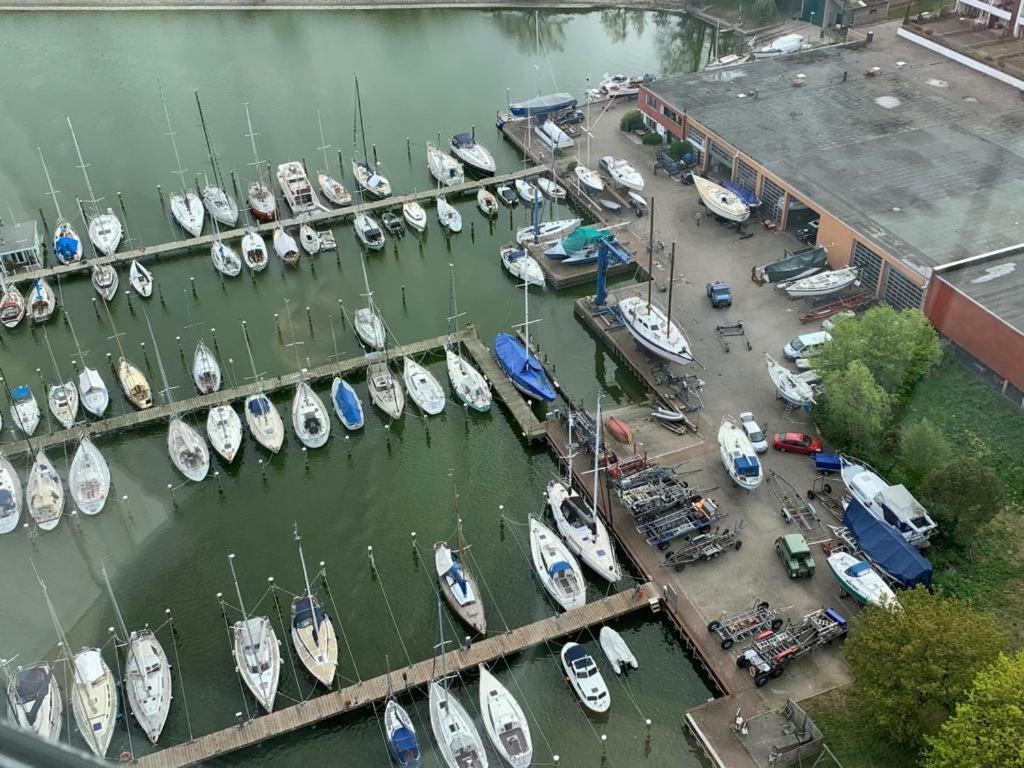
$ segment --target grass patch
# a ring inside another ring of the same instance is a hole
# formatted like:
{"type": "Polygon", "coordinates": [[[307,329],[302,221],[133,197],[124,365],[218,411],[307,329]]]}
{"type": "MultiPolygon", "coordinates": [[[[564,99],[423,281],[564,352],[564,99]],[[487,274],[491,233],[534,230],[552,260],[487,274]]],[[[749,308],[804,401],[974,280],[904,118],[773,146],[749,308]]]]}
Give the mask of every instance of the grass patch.
{"type": "Polygon", "coordinates": [[[864,721],[862,710],[857,707],[856,691],[853,686],[846,686],[799,702],[822,732],[827,744],[845,768],[914,768],[917,764],[917,755],[900,746],[886,742],[876,727],[864,721]]]}

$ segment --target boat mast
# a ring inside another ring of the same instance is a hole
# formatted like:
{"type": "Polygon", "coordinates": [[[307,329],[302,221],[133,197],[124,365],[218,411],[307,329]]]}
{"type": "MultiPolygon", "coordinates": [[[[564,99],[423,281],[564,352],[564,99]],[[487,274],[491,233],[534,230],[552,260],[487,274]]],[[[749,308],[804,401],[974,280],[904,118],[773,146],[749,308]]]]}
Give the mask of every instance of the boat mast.
{"type": "Polygon", "coordinates": [[[174,401],[170,393],[170,388],[154,334],[147,312],[143,311],[151,340],[153,344],[158,363],[158,367],[164,387],[164,395],[172,411],[172,420],[177,418],[177,414],[174,401]]]}
{"type": "Polygon", "coordinates": [[[323,153],[325,163],[324,168],[324,173],[329,173],[329,163],[327,154],[327,150],[331,147],[326,144],[324,136],[321,115],[318,105],[316,107],[316,113],[320,135],[321,145],[318,149],[322,151],[323,153]]]}
{"type": "Polygon", "coordinates": [[[130,653],[134,656],[140,674],[144,673],[145,667],[139,657],[134,643],[130,642],[130,637],[124,620],[117,601],[114,595],[105,566],[101,564],[101,571],[103,576],[107,591],[112,603],[119,628],[124,636],[124,641],[127,645],[130,653]]]}
{"type": "Polygon", "coordinates": [[[539,11],[535,9],[535,54],[538,62],[535,66],[537,77],[537,93],[539,97],[541,94],[541,87],[540,48],[539,17],[539,11]]]}
{"type": "Polygon", "coordinates": [[[528,358],[530,354],[529,333],[529,323],[528,307],[529,285],[525,280],[524,283],[524,349],[528,358]]]}
{"type": "Polygon", "coordinates": [[[245,111],[248,129],[247,137],[250,138],[254,161],[250,164],[255,166],[257,171],[257,179],[260,184],[263,185],[262,169],[262,165],[259,159],[255,142],[255,138],[257,134],[253,131],[249,110],[249,104],[246,100],[243,105],[245,111]]]}
{"type": "Polygon", "coordinates": [[[161,85],[159,91],[168,130],[167,136],[170,138],[178,170],[175,172],[179,179],[179,185],[182,197],[186,197],[186,187],[184,177],[186,170],[182,168],[180,157],[175,138],[176,132],[173,128],[169,114],[163,90],[161,85]]]}
{"type": "Polygon", "coordinates": [[[296,523],[293,530],[294,534],[294,539],[297,545],[299,553],[303,574],[307,597],[312,598],[311,589],[307,569],[301,544],[301,537],[298,531],[297,523],[296,523]]]}
{"type": "Polygon", "coordinates": [[[452,323],[454,320],[456,335],[459,331],[458,322],[459,315],[457,311],[457,306],[455,297],[454,278],[454,264],[449,262],[450,274],[449,305],[448,330],[449,344],[450,347],[452,332],[452,323]]]}
{"type": "Polygon", "coordinates": [[[63,387],[62,377],[58,366],[44,324],[43,330],[44,338],[53,367],[58,381],[57,385],[63,387]]]}
{"type": "Polygon", "coordinates": [[[672,324],[671,315],[674,275],[674,267],[676,244],[674,241],[672,247],[670,261],[670,273],[668,291],[667,309],[666,318],[666,335],[670,337],[672,324]]]}
{"type": "MultiPolygon", "coordinates": [[[[369,166],[369,157],[367,151],[365,137],[365,129],[361,104],[361,99],[359,86],[358,75],[355,73],[355,88],[359,125],[363,151],[364,162],[369,166]]],[[[375,165],[373,170],[376,171],[375,165]]]]}
{"type": "Polygon", "coordinates": [[[294,347],[297,369],[300,369],[300,378],[301,376],[302,367],[297,347],[303,343],[297,341],[297,339],[294,327],[294,321],[290,311],[290,300],[286,298],[285,301],[292,340],[291,342],[285,346],[294,347]]]}
{"type": "Polygon", "coordinates": [[[365,258],[361,253],[360,257],[366,293],[362,295],[368,299],[369,308],[372,314],[376,314],[373,303],[373,293],[370,288],[368,281],[368,278],[365,265],[365,258]]]}
{"type": "Polygon", "coordinates": [[[223,189],[218,168],[204,116],[198,92],[198,90],[194,90],[194,94],[200,118],[206,144],[208,150],[208,154],[216,187],[223,189]]]}
{"type": "Polygon", "coordinates": [[[254,382],[260,381],[260,377],[258,376],[248,337],[244,324],[243,325],[243,336],[245,341],[246,347],[252,370],[253,375],[252,378],[254,382]]]}
{"type": "MultiPolygon", "coordinates": [[[[250,648],[254,648],[254,644],[252,640],[251,630],[248,623],[248,619],[233,563],[235,556],[234,552],[228,554],[229,563],[242,617],[242,622],[250,648]]],[[[245,659],[245,653],[243,648],[242,658],[240,661],[244,663],[245,659]]],[[[248,669],[245,673],[248,674],[248,669]]]]}
{"type": "Polygon", "coordinates": [[[568,446],[567,465],[568,473],[567,477],[568,489],[571,490],[573,478],[573,470],[574,451],[573,453],[574,446],[572,438],[573,420],[571,401],[568,408],[568,446]]]}
{"type": "Polygon", "coordinates": [[[37,146],[37,151],[39,155],[48,187],[49,191],[48,195],[52,197],[57,215],[58,225],[58,228],[63,220],[63,218],[57,198],[57,193],[54,189],[52,183],[40,146],[37,146]]]}
{"type": "Polygon", "coordinates": [[[601,437],[602,428],[601,417],[601,395],[599,394],[597,400],[595,423],[595,436],[594,459],[592,502],[593,514],[595,522],[598,518],[597,500],[598,488],[598,480],[600,461],[601,437]]]}
{"type": "Polygon", "coordinates": [[[84,162],[73,126],[71,122],[70,117],[66,114],[66,119],[72,136],[73,142],[79,163],[78,168],[82,171],[90,198],[89,202],[93,205],[96,217],[99,215],[98,202],[92,187],[90,178],[87,172],[88,165],[84,162]]]}
{"type": "Polygon", "coordinates": [[[109,309],[109,302],[102,302],[113,333],[113,338],[119,349],[121,360],[127,361],[127,358],[120,340],[121,333],[117,329],[109,309]]]}

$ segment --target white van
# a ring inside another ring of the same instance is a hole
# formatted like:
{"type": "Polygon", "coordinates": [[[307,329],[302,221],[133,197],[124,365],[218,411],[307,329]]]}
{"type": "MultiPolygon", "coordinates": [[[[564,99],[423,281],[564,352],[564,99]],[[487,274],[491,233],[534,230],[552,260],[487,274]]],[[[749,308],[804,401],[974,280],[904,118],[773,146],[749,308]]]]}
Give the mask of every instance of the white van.
{"type": "Polygon", "coordinates": [[[803,334],[793,339],[784,346],[784,353],[786,357],[792,360],[799,358],[804,358],[812,356],[820,352],[825,343],[831,340],[830,334],[824,331],[803,334]]]}

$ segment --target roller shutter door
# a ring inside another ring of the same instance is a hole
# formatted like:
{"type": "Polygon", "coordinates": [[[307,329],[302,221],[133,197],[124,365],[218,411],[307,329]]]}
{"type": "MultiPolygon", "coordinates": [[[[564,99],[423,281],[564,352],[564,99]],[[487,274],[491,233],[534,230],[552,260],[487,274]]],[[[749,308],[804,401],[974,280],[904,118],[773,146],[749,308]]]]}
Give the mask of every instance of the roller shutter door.
{"type": "Polygon", "coordinates": [[[860,281],[863,288],[875,294],[883,262],[880,256],[859,242],[855,241],[852,265],[860,269],[860,281]]]}
{"type": "Polygon", "coordinates": [[[686,138],[693,148],[694,152],[695,161],[698,167],[704,167],[704,160],[707,144],[707,137],[703,132],[688,125],[687,127],[686,138]]]}
{"type": "Polygon", "coordinates": [[[741,159],[737,161],[736,170],[734,181],[740,185],[756,194],[757,177],[757,173],[754,168],[741,159]]]}
{"type": "Polygon", "coordinates": [[[723,146],[711,140],[710,145],[710,158],[713,164],[719,164],[728,168],[731,177],[733,162],[733,154],[725,149],[723,146]]]}
{"type": "Polygon", "coordinates": [[[781,222],[785,194],[783,190],[775,184],[769,178],[764,178],[762,183],[761,198],[762,203],[761,207],[762,215],[775,219],[777,222],[781,222]]]}
{"type": "Polygon", "coordinates": [[[884,288],[882,297],[883,301],[896,309],[920,308],[923,301],[923,289],[890,265],[887,270],[884,288]]]}

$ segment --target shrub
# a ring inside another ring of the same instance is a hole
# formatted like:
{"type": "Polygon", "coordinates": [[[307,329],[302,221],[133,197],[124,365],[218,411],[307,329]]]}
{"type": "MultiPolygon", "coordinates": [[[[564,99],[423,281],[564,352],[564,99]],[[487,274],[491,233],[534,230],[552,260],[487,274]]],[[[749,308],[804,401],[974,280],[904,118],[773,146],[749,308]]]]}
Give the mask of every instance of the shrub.
{"type": "Polygon", "coordinates": [[[652,132],[643,136],[642,142],[644,145],[651,146],[660,145],[663,143],[661,135],[656,132],[652,132]]]}
{"type": "Polygon", "coordinates": [[[693,149],[689,142],[678,140],[673,140],[666,151],[667,153],[673,160],[680,161],[684,155],[693,153],[693,149]]]}
{"type": "Polygon", "coordinates": [[[620,130],[624,132],[629,132],[635,130],[643,125],[643,121],[641,113],[639,109],[633,109],[625,113],[620,120],[620,130]]]}

